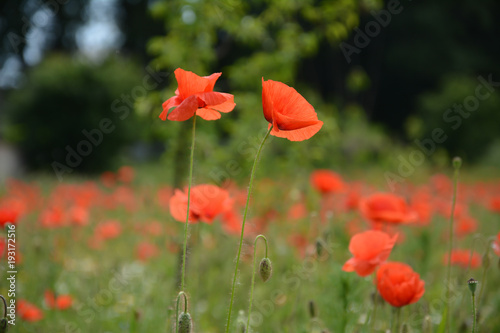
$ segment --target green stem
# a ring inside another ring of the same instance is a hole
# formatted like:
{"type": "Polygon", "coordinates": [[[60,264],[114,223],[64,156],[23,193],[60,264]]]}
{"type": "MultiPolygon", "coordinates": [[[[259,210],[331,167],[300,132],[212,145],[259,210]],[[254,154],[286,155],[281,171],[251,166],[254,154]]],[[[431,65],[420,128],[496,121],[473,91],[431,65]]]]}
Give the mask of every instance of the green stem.
{"type": "Polygon", "coordinates": [[[393,313],[393,318],[391,328],[391,333],[399,333],[400,327],[400,317],[401,307],[395,307],[393,313]]]}
{"type": "Polygon", "coordinates": [[[472,333],[475,333],[476,331],[476,310],[475,295],[476,294],[472,293],[472,300],[473,322],[472,333]]]}
{"type": "Polygon", "coordinates": [[[196,119],[197,115],[194,115],[193,118],[192,139],[190,159],[190,164],[188,186],[188,195],[186,221],[184,231],[183,251],[182,268],[181,291],[185,291],[185,273],[186,263],[187,243],[188,235],[189,213],[190,205],[192,180],[193,170],[194,151],[195,145],[195,139],[196,119]]]}
{"type": "Polygon", "coordinates": [[[457,186],[460,166],[458,164],[458,168],[456,165],[455,168],[453,182],[453,193],[451,210],[449,228],[449,240],[448,253],[447,276],[446,283],[447,283],[445,308],[446,314],[446,331],[450,333],[450,323],[451,319],[450,312],[450,306],[449,302],[451,291],[451,258],[453,246],[453,233],[454,215],[456,203],[457,186]]]}
{"type": "Polygon", "coordinates": [[[257,241],[259,238],[263,238],[265,242],[265,250],[266,248],[265,254],[265,258],[268,258],[268,245],[266,237],[263,235],[259,235],[255,238],[254,245],[254,256],[253,269],[251,286],[251,290],[249,304],[248,316],[246,330],[245,332],[249,332],[250,318],[253,300],[253,298],[255,279],[256,255],[257,241]]]}
{"type": "Polygon", "coordinates": [[[373,300],[374,305],[372,315],[370,328],[370,332],[374,332],[375,326],[376,316],[377,312],[377,308],[378,300],[377,301],[378,295],[378,291],[375,287],[374,299],[373,300]]]}
{"type": "Polygon", "coordinates": [[[255,172],[257,164],[259,160],[260,154],[265,143],[272,129],[272,125],[268,131],[266,135],[262,141],[258,151],[257,152],[252,169],[251,174],[248,192],[246,204],[243,217],[241,233],[238,252],[236,262],[234,274],[233,278],[231,298],[230,303],[227,321],[226,328],[226,333],[230,332],[229,331],[233,301],[234,301],[234,294],[239,263],[244,235],[244,231],[245,223],[249,205],[254,177],[255,172]]]}

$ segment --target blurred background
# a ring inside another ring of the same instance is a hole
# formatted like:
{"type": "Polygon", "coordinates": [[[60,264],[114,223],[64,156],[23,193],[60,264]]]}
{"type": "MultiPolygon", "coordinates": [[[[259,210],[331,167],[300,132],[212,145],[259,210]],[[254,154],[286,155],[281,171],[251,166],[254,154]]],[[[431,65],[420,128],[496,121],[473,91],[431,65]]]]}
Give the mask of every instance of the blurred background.
{"type": "Polygon", "coordinates": [[[222,71],[216,90],[235,94],[236,109],[215,122],[198,122],[196,160],[200,181],[222,182],[226,178],[243,179],[248,176],[255,148],[267,126],[262,114],[261,97],[261,77],[281,81],[296,88],[314,106],[325,126],[312,140],[294,144],[275,138],[264,153],[278,158],[263,159],[262,169],[271,175],[287,170],[296,174],[320,167],[344,171],[372,167],[401,176],[401,165],[409,163],[418,172],[448,165],[451,156],[460,155],[468,166],[490,168],[500,165],[500,83],[499,2],[492,0],[439,1],[315,0],[287,0],[265,1],[226,0],[213,1],[185,0],[1,0],[0,12],[0,178],[45,173],[60,180],[69,175],[87,175],[117,168],[126,163],[145,168],[160,164],[165,180],[177,186],[185,177],[191,123],[163,122],[158,118],[162,102],[174,94],[176,83],[172,73],[178,66],[203,76],[222,71]],[[241,168],[225,168],[234,159],[241,168]]]}

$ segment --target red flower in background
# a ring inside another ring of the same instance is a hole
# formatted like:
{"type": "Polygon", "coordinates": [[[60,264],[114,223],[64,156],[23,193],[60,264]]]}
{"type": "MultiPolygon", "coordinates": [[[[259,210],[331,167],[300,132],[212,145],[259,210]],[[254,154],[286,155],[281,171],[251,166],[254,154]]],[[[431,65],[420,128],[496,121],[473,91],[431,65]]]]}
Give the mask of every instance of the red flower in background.
{"type": "Polygon", "coordinates": [[[310,180],[313,187],[322,194],[332,193],[342,191],[344,188],[344,183],[339,175],[333,171],[324,169],[316,170],[311,174],[310,180]]]}
{"type": "Polygon", "coordinates": [[[137,246],[136,251],[136,255],[139,260],[144,262],[150,259],[151,258],[158,256],[160,252],[159,248],[154,244],[147,242],[142,242],[137,246]]]}
{"type": "Polygon", "coordinates": [[[209,76],[201,77],[189,71],[179,68],[174,71],[179,88],[175,92],[176,96],[172,97],[163,103],[163,110],[159,117],[163,120],[184,121],[194,116],[195,114],[206,120],[215,120],[221,117],[220,112],[226,113],[232,111],[235,106],[233,95],[225,93],[213,92],[214,85],[222,73],[215,73],[209,76]],[[176,107],[172,112],[168,113],[172,107],[176,107]]]}
{"type": "Polygon", "coordinates": [[[301,141],[309,139],[321,129],[323,122],[318,120],[317,115],[314,109],[294,88],[290,87],[283,83],[271,80],[265,81],[262,78],[262,87],[263,85],[262,95],[263,109],[265,118],[273,127],[270,134],[278,137],[285,138],[291,141],[301,141]]]}
{"type": "Polygon", "coordinates": [[[122,228],[120,222],[116,220],[108,220],[110,221],[103,222],[97,225],[94,231],[94,235],[96,239],[103,240],[110,239],[118,237],[121,233],[122,232],[122,228]]]}
{"type": "Polygon", "coordinates": [[[119,181],[123,183],[127,183],[127,184],[132,182],[135,176],[135,172],[133,168],[129,166],[122,166],[117,172],[117,176],[116,174],[118,181],[119,181]]]}
{"type": "Polygon", "coordinates": [[[465,236],[476,231],[478,226],[477,220],[469,216],[462,216],[457,219],[455,226],[455,234],[460,237],[465,236]]]}
{"type": "Polygon", "coordinates": [[[60,295],[56,297],[54,293],[50,290],[46,290],[44,294],[45,303],[46,303],[48,308],[61,310],[65,310],[71,307],[73,303],[73,298],[69,295],[60,295]]]}
{"type": "Polygon", "coordinates": [[[380,227],[380,223],[392,223],[397,224],[410,223],[415,221],[417,216],[416,213],[409,208],[405,200],[400,196],[388,193],[375,193],[370,196],[365,198],[360,201],[360,210],[363,216],[369,221],[373,223],[375,227],[380,227]]]}
{"type": "Polygon", "coordinates": [[[354,235],[351,239],[349,246],[349,251],[353,254],[353,258],[349,259],[341,269],[348,272],[354,271],[359,275],[363,277],[372,273],[376,268],[379,265],[387,260],[396,242],[398,235],[391,237],[387,234],[381,231],[374,230],[370,230],[354,235]]]}
{"type": "MultiPolygon", "coordinates": [[[[451,264],[454,265],[467,269],[470,267],[472,270],[481,266],[481,258],[480,254],[474,251],[461,249],[453,249],[451,255],[451,264]]],[[[448,262],[448,254],[443,255],[443,261],[446,265],[448,262]]]]}
{"type": "Polygon", "coordinates": [[[43,319],[43,312],[35,305],[26,301],[21,299],[17,303],[17,314],[24,320],[30,322],[35,322],[40,320],[43,319]]]}
{"type": "MultiPolygon", "coordinates": [[[[215,185],[208,185],[198,185],[191,188],[191,199],[189,213],[189,222],[194,223],[200,220],[201,222],[212,223],[216,216],[230,210],[233,204],[233,200],[229,197],[229,193],[225,190],[215,185]]],[[[180,222],[185,222],[187,213],[188,190],[186,188],[185,193],[179,190],[175,190],[175,194],[170,198],[170,212],[173,218],[180,222]]]]}
{"type": "Polygon", "coordinates": [[[411,267],[403,263],[395,262],[388,262],[381,265],[376,274],[376,286],[382,297],[390,304],[395,307],[400,307],[417,302],[423,295],[425,291],[425,282],[421,280],[419,274],[413,271],[411,267]]]}

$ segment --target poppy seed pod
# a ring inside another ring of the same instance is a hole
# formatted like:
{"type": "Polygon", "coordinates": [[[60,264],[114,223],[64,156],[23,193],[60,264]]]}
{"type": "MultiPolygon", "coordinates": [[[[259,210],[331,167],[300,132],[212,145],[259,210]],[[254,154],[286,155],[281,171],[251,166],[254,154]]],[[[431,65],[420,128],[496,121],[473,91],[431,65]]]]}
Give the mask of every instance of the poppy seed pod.
{"type": "Polygon", "coordinates": [[[260,263],[259,272],[261,279],[265,282],[271,277],[272,273],[272,264],[269,258],[263,258],[260,263]]]}
{"type": "Polygon", "coordinates": [[[191,317],[189,313],[183,312],[179,315],[178,322],[178,328],[179,328],[178,332],[181,333],[191,333],[192,325],[191,317]]]}
{"type": "Polygon", "coordinates": [[[459,169],[461,167],[462,163],[462,159],[459,157],[454,157],[452,161],[453,165],[453,166],[455,169],[459,169]]]}
{"type": "Polygon", "coordinates": [[[471,278],[467,281],[468,285],[468,286],[473,296],[475,293],[476,289],[478,282],[478,281],[472,278],[471,278]]]}

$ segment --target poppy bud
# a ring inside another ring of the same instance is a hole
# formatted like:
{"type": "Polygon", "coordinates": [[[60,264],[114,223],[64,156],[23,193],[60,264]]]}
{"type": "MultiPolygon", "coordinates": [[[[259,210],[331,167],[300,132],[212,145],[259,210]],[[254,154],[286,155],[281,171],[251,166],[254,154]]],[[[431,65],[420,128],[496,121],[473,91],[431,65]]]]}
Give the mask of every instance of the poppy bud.
{"type": "Polygon", "coordinates": [[[8,323],[6,318],[2,318],[0,321],[0,333],[6,333],[8,330],[8,323]]]}
{"type": "Polygon", "coordinates": [[[271,262],[269,258],[263,258],[260,263],[259,271],[261,279],[265,282],[271,277],[272,273],[272,266],[271,262]]]}
{"type": "Polygon", "coordinates": [[[185,312],[183,312],[179,315],[178,322],[178,332],[181,333],[191,333],[192,326],[192,322],[190,314],[185,312]]]}
{"type": "Polygon", "coordinates": [[[316,311],[316,307],[314,301],[310,300],[308,306],[309,304],[309,313],[311,318],[316,318],[317,314],[316,311]]]}
{"type": "Polygon", "coordinates": [[[467,281],[468,285],[468,286],[473,296],[475,293],[476,289],[478,282],[478,281],[472,278],[471,278],[467,281]]]}
{"type": "Polygon", "coordinates": [[[459,157],[454,157],[452,161],[453,166],[455,169],[459,169],[461,167],[462,163],[462,159],[459,157]]]}
{"type": "Polygon", "coordinates": [[[316,241],[316,252],[318,257],[322,257],[321,256],[323,252],[323,247],[321,239],[318,238],[316,241]]]}
{"type": "Polygon", "coordinates": [[[485,270],[489,268],[490,266],[490,259],[487,252],[483,255],[482,262],[483,266],[485,270]]]}

